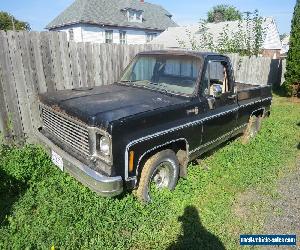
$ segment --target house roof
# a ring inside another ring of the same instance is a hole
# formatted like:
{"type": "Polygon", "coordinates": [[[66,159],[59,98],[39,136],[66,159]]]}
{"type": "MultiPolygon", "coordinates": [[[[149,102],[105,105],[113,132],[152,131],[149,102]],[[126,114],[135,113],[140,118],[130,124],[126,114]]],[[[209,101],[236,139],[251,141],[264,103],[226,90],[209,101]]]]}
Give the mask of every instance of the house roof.
{"type": "Polygon", "coordinates": [[[158,30],[162,31],[170,27],[174,27],[178,25],[171,19],[172,15],[162,7],[160,5],[152,4],[138,0],[75,0],[75,2],[71,5],[45,27],[49,30],[78,23],[89,24],[116,26],[136,28],[158,30]],[[140,23],[136,22],[129,22],[126,14],[127,13],[121,10],[130,9],[143,11],[143,22],[140,23]]]}
{"type": "MultiPolygon", "coordinates": [[[[198,24],[186,26],[176,27],[171,27],[166,30],[154,39],[150,44],[163,44],[167,48],[177,48],[182,47],[182,43],[188,48],[192,48],[191,39],[192,36],[197,43],[197,39],[201,38],[202,34],[204,34],[200,32],[200,27],[201,26],[198,24]]],[[[245,31],[249,28],[246,21],[238,22],[240,21],[227,21],[229,22],[209,23],[206,24],[206,32],[210,33],[213,41],[215,43],[219,40],[222,33],[226,28],[229,32],[229,37],[235,36],[233,34],[239,30],[239,26],[245,31]]],[[[264,18],[262,25],[263,30],[265,31],[263,39],[262,49],[281,49],[281,43],[279,33],[275,22],[273,18],[264,18]]]]}

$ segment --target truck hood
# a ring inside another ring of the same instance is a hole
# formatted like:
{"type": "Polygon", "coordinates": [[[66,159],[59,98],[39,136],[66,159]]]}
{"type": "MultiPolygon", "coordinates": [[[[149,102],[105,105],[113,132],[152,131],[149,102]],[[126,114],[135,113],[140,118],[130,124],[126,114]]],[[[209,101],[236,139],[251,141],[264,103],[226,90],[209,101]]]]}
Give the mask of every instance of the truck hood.
{"type": "Polygon", "coordinates": [[[89,88],[81,88],[70,90],[66,90],[42,94],[40,96],[40,101],[44,104],[59,110],[71,116],[81,120],[91,126],[98,126],[106,129],[111,122],[137,114],[169,106],[187,102],[187,98],[175,96],[171,96],[155,91],[118,84],[89,88]]]}

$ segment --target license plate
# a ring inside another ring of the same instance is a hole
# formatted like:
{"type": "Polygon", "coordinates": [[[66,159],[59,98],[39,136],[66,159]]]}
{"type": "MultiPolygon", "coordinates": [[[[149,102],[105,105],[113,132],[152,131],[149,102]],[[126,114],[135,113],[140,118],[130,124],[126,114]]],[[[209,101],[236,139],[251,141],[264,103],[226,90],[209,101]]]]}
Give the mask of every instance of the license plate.
{"type": "Polygon", "coordinates": [[[56,152],[52,150],[52,157],[51,157],[53,164],[57,166],[59,169],[63,171],[63,160],[61,156],[56,153],[56,152]]]}

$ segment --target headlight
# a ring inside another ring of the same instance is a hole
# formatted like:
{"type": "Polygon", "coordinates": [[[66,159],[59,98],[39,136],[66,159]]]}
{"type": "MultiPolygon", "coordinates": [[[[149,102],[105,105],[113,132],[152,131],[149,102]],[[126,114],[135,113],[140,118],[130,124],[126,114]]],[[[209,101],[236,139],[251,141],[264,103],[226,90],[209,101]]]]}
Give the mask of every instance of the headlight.
{"type": "Polygon", "coordinates": [[[106,156],[110,156],[111,147],[110,140],[110,139],[104,136],[102,136],[100,140],[100,143],[99,148],[101,153],[106,156]]]}

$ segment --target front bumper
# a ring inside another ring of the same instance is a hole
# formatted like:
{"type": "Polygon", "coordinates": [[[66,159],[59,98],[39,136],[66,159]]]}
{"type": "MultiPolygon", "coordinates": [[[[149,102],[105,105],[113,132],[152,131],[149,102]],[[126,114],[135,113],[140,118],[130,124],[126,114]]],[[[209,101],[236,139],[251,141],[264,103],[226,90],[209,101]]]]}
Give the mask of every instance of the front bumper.
{"type": "Polygon", "coordinates": [[[37,131],[37,136],[39,140],[46,148],[48,152],[54,151],[62,157],[64,166],[64,171],[69,173],[84,185],[88,187],[93,191],[100,195],[100,196],[109,197],[115,196],[123,192],[123,181],[120,176],[116,177],[108,177],[100,174],[79,161],[75,158],[67,153],[56,145],[41,133],[37,131]]]}

